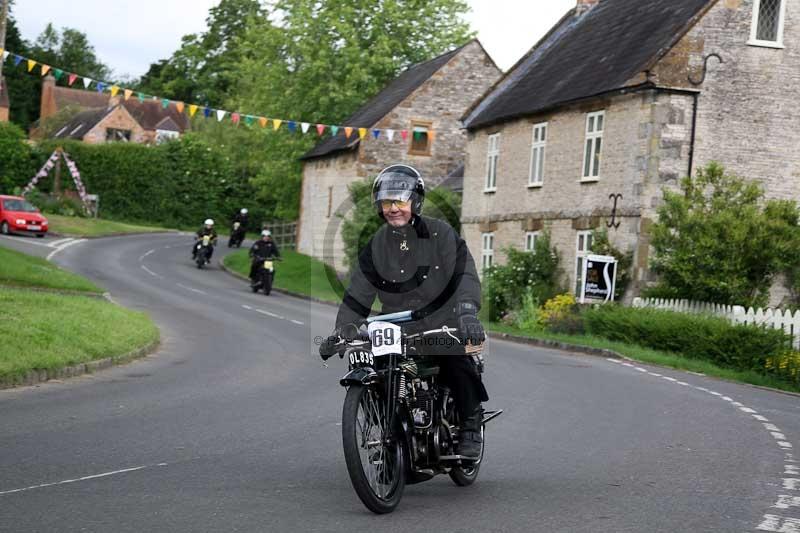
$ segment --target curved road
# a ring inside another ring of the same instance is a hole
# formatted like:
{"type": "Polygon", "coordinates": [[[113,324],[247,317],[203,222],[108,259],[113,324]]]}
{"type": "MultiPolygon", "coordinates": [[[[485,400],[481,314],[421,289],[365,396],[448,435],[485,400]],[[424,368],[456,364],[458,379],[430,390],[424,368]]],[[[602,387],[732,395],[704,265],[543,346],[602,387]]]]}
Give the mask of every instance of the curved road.
{"type": "MultiPolygon", "coordinates": [[[[350,486],[341,450],[340,412],[344,391],[337,383],[346,366],[338,359],[326,369],[320,362],[312,339],[331,330],[335,309],[279,295],[253,295],[245,284],[216,268],[198,271],[189,260],[190,238],[181,234],[90,240],[65,247],[52,256],[56,262],[105,286],[119,303],[148,312],[162,328],[162,348],[149,358],[88,376],[0,393],[0,531],[361,531],[555,531],[588,532],[767,531],[800,532],[800,398],[674,371],[491,340],[485,378],[493,406],[507,411],[488,427],[487,456],[477,484],[459,489],[445,477],[408,487],[399,509],[389,516],[374,516],[363,507],[350,486]]],[[[4,239],[0,243],[43,255],[53,253],[52,240],[4,239]]]]}

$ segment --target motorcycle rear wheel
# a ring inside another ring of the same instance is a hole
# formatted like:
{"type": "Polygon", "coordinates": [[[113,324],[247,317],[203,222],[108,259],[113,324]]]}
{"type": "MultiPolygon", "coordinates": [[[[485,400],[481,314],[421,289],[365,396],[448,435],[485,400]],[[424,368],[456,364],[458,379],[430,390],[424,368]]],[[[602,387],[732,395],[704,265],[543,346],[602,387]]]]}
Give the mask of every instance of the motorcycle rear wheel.
{"type": "Polygon", "coordinates": [[[384,514],[392,512],[400,502],[405,484],[402,445],[396,440],[392,443],[386,443],[385,438],[388,420],[387,406],[385,401],[373,388],[355,385],[349,388],[344,402],[342,424],[343,447],[348,473],[355,491],[366,507],[375,514],[384,514]]]}

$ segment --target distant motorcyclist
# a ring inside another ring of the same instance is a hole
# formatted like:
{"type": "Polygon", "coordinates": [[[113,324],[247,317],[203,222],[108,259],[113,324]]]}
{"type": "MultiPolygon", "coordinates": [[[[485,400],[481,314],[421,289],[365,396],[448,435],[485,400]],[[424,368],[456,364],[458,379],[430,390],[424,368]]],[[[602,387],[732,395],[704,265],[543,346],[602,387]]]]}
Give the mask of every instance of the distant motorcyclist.
{"type": "Polygon", "coordinates": [[[249,250],[249,257],[252,259],[249,277],[255,283],[259,265],[265,261],[275,258],[280,258],[280,253],[278,247],[272,239],[270,230],[263,230],[261,233],[261,239],[255,242],[249,250]]]}
{"type": "Polygon", "coordinates": [[[234,215],[231,229],[231,233],[228,245],[230,247],[235,246],[239,247],[244,240],[246,233],[248,222],[248,211],[246,208],[242,208],[239,212],[234,215]]]}
{"type": "Polygon", "coordinates": [[[197,242],[207,235],[211,237],[207,258],[207,262],[210,262],[218,236],[214,226],[214,220],[209,218],[204,221],[204,225],[196,232],[195,242],[192,248],[192,259],[196,259],[197,251],[197,242]]]}

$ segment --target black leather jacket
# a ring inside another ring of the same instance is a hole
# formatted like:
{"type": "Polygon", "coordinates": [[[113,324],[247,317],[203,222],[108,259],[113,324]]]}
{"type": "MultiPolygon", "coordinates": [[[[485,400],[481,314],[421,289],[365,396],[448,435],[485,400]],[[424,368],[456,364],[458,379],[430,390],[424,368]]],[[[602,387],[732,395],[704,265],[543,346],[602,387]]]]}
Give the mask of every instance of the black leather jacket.
{"type": "Polygon", "coordinates": [[[410,224],[397,229],[387,224],[379,229],[359,256],[358,266],[354,269],[336,320],[337,327],[367,318],[376,295],[382,304],[382,314],[410,310],[417,311],[422,317],[407,328],[418,331],[446,326],[456,327],[456,304],[469,301],[479,309],[481,297],[480,283],[474,261],[465,242],[450,225],[441,220],[414,216],[410,224]]]}
{"type": "Polygon", "coordinates": [[[261,260],[267,260],[273,257],[281,257],[278,248],[272,239],[271,241],[257,240],[252,246],[249,252],[249,256],[254,259],[261,260]]]}
{"type": "Polygon", "coordinates": [[[212,238],[212,244],[214,244],[218,237],[216,230],[213,228],[209,229],[204,226],[199,230],[197,231],[196,235],[198,239],[199,239],[206,235],[210,235],[212,238]]]}

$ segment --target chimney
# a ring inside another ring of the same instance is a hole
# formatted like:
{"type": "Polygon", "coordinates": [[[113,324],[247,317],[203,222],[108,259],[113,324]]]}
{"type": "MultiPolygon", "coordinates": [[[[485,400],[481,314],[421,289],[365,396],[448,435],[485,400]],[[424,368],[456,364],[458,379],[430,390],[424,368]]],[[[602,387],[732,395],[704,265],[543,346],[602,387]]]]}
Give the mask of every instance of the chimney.
{"type": "Polygon", "coordinates": [[[9,121],[9,93],[6,85],[5,78],[0,78],[0,123],[9,121]]]}
{"type": "Polygon", "coordinates": [[[56,114],[57,110],[55,96],[55,79],[52,74],[48,74],[43,81],[42,87],[40,113],[40,121],[56,114]]]}
{"type": "Polygon", "coordinates": [[[579,16],[583,14],[599,3],[600,0],[577,0],[576,13],[579,16]]]}

